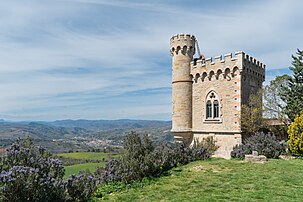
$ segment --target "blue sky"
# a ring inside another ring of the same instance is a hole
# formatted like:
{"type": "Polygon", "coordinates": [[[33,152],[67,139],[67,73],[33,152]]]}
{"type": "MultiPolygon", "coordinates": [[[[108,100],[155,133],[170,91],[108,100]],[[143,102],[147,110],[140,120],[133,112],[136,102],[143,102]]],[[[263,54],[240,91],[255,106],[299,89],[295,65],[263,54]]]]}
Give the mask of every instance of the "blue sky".
{"type": "Polygon", "coordinates": [[[253,56],[267,65],[267,82],[279,74],[290,73],[288,67],[291,62],[291,55],[299,48],[303,47],[303,28],[302,24],[303,14],[303,0],[282,0],[228,1],[220,0],[190,1],[149,1],[57,0],[9,0],[11,1],[0,1],[0,118],[11,120],[45,120],[68,119],[118,119],[122,118],[171,120],[171,58],[169,52],[169,38],[176,33],[192,33],[197,37],[202,53],[207,57],[234,52],[241,50],[253,56]]]}

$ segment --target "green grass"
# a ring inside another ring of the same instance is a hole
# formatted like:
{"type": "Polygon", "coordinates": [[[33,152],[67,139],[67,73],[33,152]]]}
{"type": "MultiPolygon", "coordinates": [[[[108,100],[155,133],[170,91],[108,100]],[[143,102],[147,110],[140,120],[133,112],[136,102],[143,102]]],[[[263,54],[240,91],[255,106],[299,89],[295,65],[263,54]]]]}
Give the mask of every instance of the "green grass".
{"type": "MultiPolygon", "coordinates": [[[[109,157],[110,153],[98,152],[76,152],[74,153],[67,153],[57,154],[57,156],[61,156],[69,158],[81,159],[94,160],[98,160],[102,161],[102,159],[106,159],[105,160],[109,159],[109,157]]],[[[92,172],[94,172],[98,166],[99,167],[104,166],[106,162],[101,162],[99,163],[87,163],[77,164],[69,166],[65,166],[65,174],[64,178],[66,178],[71,174],[78,174],[81,170],[83,171],[88,170],[92,172]]],[[[119,155],[115,154],[114,153],[113,157],[117,157],[119,155]]]]}
{"type": "Polygon", "coordinates": [[[77,152],[73,153],[67,153],[57,154],[57,156],[61,156],[71,158],[81,159],[96,160],[102,160],[103,158],[107,159],[108,157],[108,153],[100,152],[77,152]]]}
{"type": "Polygon", "coordinates": [[[171,175],[162,177],[145,184],[143,188],[137,187],[131,188],[105,196],[102,200],[117,201],[192,201],[256,201],[302,201],[303,195],[303,160],[296,159],[292,160],[271,160],[264,164],[257,164],[244,162],[235,160],[213,159],[206,161],[198,161],[172,170],[171,175]]]}
{"type": "Polygon", "coordinates": [[[89,170],[90,172],[94,172],[98,166],[99,167],[106,165],[105,164],[105,162],[100,162],[102,163],[93,163],[77,164],[69,166],[65,166],[64,169],[65,167],[65,174],[64,178],[67,178],[69,175],[74,174],[78,174],[80,170],[84,171],[89,170]]]}

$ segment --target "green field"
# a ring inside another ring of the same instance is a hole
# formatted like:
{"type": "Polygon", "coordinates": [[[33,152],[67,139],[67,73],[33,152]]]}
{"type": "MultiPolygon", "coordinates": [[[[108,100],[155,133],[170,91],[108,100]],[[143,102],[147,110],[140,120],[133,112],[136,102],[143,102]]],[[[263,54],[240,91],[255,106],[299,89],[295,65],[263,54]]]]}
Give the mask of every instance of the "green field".
{"type": "Polygon", "coordinates": [[[67,178],[69,175],[74,174],[78,174],[80,170],[84,171],[89,170],[90,172],[94,172],[95,171],[97,167],[101,167],[105,165],[105,162],[100,162],[102,163],[93,163],[77,164],[69,166],[65,166],[64,169],[65,167],[65,176],[63,177],[67,178]]]}
{"type": "Polygon", "coordinates": [[[77,152],[73,153],[67,153],[57,154],[57,156],[61,156],[71,158],[81,159],[96,160],[108,159],[108,157],[109,153],[99,152],[77,152]]]}
{"type": "Polygon", "coordinates": [[[264,164],[255,164],[234,160],[213,159],[206,161],[198,161],[172,170],[170,175],[159,178],[144,185],[143,188],[130,188],[121,192],[117,192],[106,196],[102,200],[117,201],[208,201],[285,201],[302,201],[303,197],[303,160],[296,159],[292,160],[271,160],[264,164]]]}
{"type": "Polygon", "coordinates": [[[113,155],[109,153],[99,152],[77,152],[75,153],[67,153],[57,154],[57,156],[61,156],[69,158],[81,159],[94,160],[98,160],[102,161],[103,162],[98,163],[87,163],[77,164],[69,166],[65,166],[65,176],[63,177],[67,178],[70,174],[78,174],[81,170],[83,171],[88,170],[92,172],[94,172],[98,166],[99,167],[104,166],[106,162],[104,162],[102,160],[104,159],[106,160],[110,158],[110,155],[112,155],[112,157],[117,156],[119,155],[115,154],[113,155]]]}

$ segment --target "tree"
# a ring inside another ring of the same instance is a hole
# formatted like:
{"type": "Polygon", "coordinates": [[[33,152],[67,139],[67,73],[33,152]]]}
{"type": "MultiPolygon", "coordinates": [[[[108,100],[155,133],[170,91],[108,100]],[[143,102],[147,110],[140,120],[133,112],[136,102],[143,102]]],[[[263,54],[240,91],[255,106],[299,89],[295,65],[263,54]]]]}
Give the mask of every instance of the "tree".
{"type": "Polygon", "coordinates": [[[264,87],[263,100],[263,116],[268,124],[267,125],[270,131],[274,133],[279,139],[287,139],[288,136],[287,131],[288,126],[286,125],[289,123],[289,119],[285,112],[285,108],[286,104],[281,98],[281,94],[283,93],[283,88],[288,85],[287,84],[290,77],[291,76],[284,74],[286,75],[278,76],[273,80],[270,83],[264,87]]]}
{"type": "Polygon", "coordinates": [[[263,90],[260,90],[255,94],[250,95],[248,103],[242,105],[241,114],[241,125],[243,132],[244,132],[248,135],[254,134],[255,133],[261,129],[264,128],[265,122],[264,124],[262,113],[263,112],[262,105],[262,94],[263,90]]]}
{"type": "Polygon", "coordinates": [[[265,118],[274,119],[276,119],[284,123],[288,123],[288,118],[286,114],[284,109],[286,105],[286,103],[281,99],[281,95],[283,92],[283,88],[287,85],[288,81],[291,77],[290,76],[285,74],[286,75],[278,76],[273,80],[270,83],[264,87],[263,100],[263,106],[264,112],[263,114],[265,118]]]}
{"type": "Polygon", "coordinates": [[[292,78],[291,76],[288,80],[287,86],[284,87],[282,92],[281,95],[282,100],[286,103],[285,110],[286,113],[289,118],[293,121],[296,116],[302,112],[303,112],[303,51],[302,51],[298,49],[296,54],[298,55],[296,56],[292,55],[292,59],[293,59],[291,68],[290,69],[293,73],[292,78]]]}
{"type": "Polygon", "coordinates": [[[296,154],[301,155],[303,154],[303,114],[302,112],[300,116],[297,115],[292,124],[290,125],[288,130],[289,138],[288,145],[289,143],[289,149],[292,153],[296,154]]]}

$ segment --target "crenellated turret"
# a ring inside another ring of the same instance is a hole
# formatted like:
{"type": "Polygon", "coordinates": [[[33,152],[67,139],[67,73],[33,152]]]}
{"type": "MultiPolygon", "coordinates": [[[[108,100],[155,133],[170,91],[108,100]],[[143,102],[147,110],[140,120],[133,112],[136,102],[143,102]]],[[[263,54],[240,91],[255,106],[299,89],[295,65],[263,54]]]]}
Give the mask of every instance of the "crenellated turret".
{"type": "Polygon", "coordinates": [[[191,133],[192,125],[192,78],[190,72],[191,71],[190,64],[192,60],[195,53],[195,36],[188,34],[179,34],[173,36],[170,41],[170,50],[172,57],[172,97],[173,109],[172,120],[173,124],[172,127],[172,131],[176,139],[177,140],[182,141],[186,143],[190,143],[192,138],[192,131],[191,133]]]}

